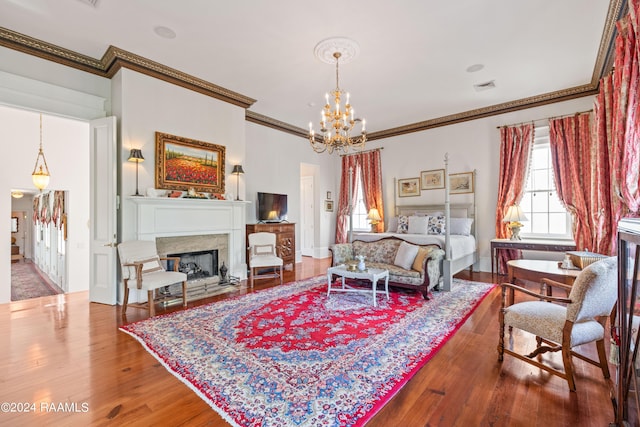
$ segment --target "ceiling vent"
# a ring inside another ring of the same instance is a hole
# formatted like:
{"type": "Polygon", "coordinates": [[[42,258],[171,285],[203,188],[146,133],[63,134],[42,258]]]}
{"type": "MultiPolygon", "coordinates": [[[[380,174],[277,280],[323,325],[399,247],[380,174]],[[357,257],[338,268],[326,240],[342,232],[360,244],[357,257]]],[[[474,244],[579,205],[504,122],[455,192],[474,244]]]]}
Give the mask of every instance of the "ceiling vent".
{"type": "Polygon", "coordinates": [[[78,0],[81,2],[91,6],[95,8],[97,8],[97,4],[99,0],[78,0]]]}
{"type": "Polygon", "coordinates": [[[495,88],[495,80],[492,80],[487,82],[473,85],[474,89],[478,92],[487,90],[495,88]]]}

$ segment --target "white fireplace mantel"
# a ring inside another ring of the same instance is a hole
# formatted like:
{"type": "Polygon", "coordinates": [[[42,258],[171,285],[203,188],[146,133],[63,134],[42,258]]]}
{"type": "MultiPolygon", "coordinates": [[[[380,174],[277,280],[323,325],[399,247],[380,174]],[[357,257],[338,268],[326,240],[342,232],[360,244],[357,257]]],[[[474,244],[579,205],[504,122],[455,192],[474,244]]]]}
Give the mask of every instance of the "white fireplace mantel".
{"type": "Polygon", "coordinates": [[[206,234],[229,234],[229,273],[237,277],[246,278],[245,244],[246,209],[250,202],[242,201],[200,199],[157,197],[141,197],[131,196],[126,198],[136,204],[136,232],[138,240],[154,240],[159,237],[199,235],[206,234]]]}

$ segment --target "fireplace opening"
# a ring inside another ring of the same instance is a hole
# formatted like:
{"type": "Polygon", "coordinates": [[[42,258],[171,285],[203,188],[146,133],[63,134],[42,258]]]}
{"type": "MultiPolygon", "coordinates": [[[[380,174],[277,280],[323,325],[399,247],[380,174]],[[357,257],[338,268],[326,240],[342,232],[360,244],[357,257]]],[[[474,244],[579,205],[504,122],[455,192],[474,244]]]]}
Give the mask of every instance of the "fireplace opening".
{"type": "MultiPolygon", "coordinates": [[[[187,280],[189,281],[218,276],[219,272],[218,267],[218,250],[214,250],[198,251],[192,252],[168,254],[167,257],[179,257],[178,270],[179,271],[187,274],[187,280]]],[[[174,261],[170,259],[167,263],[167,270],[174,270],[174,261]]]]}

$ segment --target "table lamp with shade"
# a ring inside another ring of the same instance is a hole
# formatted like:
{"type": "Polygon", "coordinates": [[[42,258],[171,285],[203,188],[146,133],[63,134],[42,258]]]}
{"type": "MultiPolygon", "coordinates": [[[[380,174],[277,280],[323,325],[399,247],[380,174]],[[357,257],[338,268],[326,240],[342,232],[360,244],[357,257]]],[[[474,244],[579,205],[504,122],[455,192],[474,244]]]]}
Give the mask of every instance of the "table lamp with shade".
{"type": "Polygon", "coordinates": [[[503,222],[509,223],[508,226],[511,231],[511,240],[521,240],[520,234],[520,230],[523,226],[522,221],[528,221],[528,219],[519,205],[511,205],[508,209],[506,214],[503,219],[503,222]]]}
{"type": "Polygon", "coordinates": [[[371,228],[371,232],[377,232],[377,225],[382,219],[379,212],[377,208],[371,208],[366,218],[370,220],[371,228]]]}
{"type": "Polygon", "coordinates": [[[240,200],[239,195],[239,175],[245,173],[243,169],[242,165],[237,164],[236,166],[235,164],[231,173],[236,175],[237,190],[236,193],[236,199],[234,200],[238,201],[240,200]]]}

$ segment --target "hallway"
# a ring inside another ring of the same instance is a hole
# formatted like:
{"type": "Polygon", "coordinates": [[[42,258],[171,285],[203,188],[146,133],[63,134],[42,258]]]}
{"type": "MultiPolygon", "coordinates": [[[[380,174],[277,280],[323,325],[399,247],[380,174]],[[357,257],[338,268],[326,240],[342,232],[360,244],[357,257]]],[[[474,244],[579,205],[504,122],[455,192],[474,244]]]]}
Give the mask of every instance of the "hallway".
{"type": "Polygon", "coordinates": [[[19,262],[11,263],[11,301],[18,301],[45,296],[55,295],[64,293],[60,288],[48,280],[44,274],[38,269],[34,263],[27,259],[19,262]]]}

